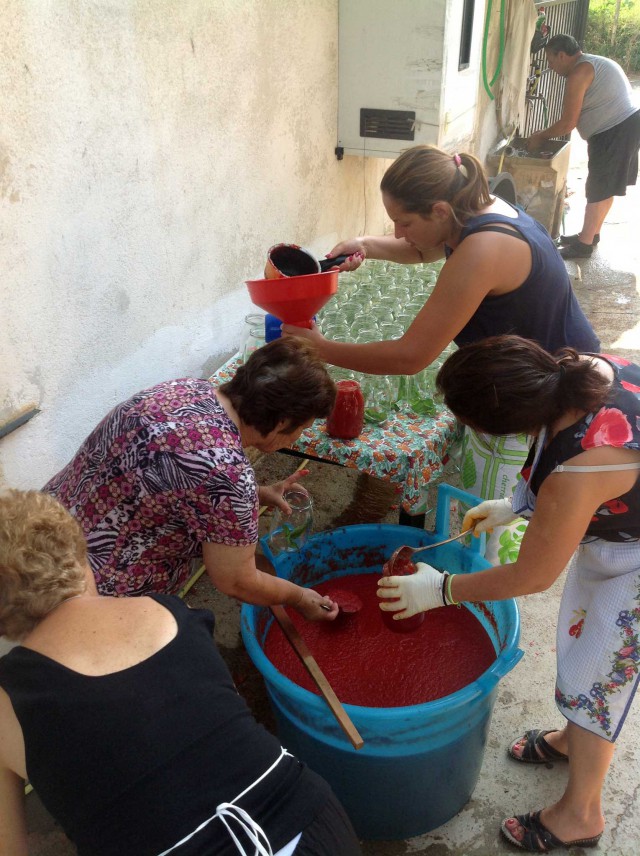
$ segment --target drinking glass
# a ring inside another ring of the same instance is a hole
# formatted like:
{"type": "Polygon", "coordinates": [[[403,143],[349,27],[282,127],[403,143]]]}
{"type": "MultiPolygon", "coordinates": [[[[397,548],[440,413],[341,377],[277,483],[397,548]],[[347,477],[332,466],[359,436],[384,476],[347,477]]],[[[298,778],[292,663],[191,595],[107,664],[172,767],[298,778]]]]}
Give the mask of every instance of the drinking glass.
{"type": "Polygon", "coordinates": [[[427,376],[429,385],[433,393],[435,393],[436,385],[435,381],[438,373],[444,361],[443,357],[439,357],[423,370],[427,376]]]}
{"type": "Polygon", "coordinates": [[[274,510],[268,537],[269,548],[274,556],[284,552],[293,552],[302,548],[310,536],[313,523],[313,502],[311,497],[307,492],[297,488],[291,488],[282,495],[292,510],[291,515],[286,515],[279,507],[274,510]]]}

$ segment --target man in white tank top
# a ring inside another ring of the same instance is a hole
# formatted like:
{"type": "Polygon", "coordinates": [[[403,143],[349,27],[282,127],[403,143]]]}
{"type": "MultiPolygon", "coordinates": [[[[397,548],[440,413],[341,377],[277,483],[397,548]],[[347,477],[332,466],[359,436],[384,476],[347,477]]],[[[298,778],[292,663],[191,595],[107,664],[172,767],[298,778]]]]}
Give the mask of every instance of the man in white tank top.
{"type": "Polygon", "coordinates": [[[582,231],[575,235],[560,238],[561,254],[565,259],[589,257],[600,238],[600,230],[613,202],[613,197],[625,195],[627,186],[636,184],[638,169],[638,152],[640,145],[640,105],[635,103],[630,83],[621,67],[609,58],[583,53],[577,41],[571,36],[559,34],[551,38],[545,49],[549,68],[567,79],[561,118],[546,129],[536,132],[527,139],[530,150],[538,149],[545,140],[568,134],[575,128],[588,143],[588,174],[585,189],[587,201],[582,231]]]}

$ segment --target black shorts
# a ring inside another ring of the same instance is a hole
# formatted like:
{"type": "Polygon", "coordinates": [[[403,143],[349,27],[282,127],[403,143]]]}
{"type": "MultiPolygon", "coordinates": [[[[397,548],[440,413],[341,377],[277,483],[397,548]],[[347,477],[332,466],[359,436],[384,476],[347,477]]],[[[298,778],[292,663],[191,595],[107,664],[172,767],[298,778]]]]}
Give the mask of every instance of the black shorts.
{"type": "Polygon", "coordinates": [[[636,184],[638,172],[638,153],[640,146],[640,109],[625,120],[612,128],[588,138],[588,174],[585,187],[586,202],[595,203],[612,197],[626,195],[626,187],[636,184]]]}

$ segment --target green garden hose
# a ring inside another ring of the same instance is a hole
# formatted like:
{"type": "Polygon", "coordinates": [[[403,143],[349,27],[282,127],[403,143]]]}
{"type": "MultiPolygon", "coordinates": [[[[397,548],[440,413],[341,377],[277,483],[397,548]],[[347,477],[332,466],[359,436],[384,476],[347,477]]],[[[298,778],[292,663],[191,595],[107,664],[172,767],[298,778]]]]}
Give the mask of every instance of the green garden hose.
{"type": "Polygon", "coordinates": [[[493,0],[488,0],[483,38],[482,57],[482,70],[483,84],[486,92],[491,100],[496,100],[490,88],[495,84],[501,72],[504,57],[505,41],[505,0],[501,0],[500,15],[500,41],[499,54],[496,69],[491,80],[488,80],[487,69],[487,46],[489,33],[489,29],[493,0]]]}

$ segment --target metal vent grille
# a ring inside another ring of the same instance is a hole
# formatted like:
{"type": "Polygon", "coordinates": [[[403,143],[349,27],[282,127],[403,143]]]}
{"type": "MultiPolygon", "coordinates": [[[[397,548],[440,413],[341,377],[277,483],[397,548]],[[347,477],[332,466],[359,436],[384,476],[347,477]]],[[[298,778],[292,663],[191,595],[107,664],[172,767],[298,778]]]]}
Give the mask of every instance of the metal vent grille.
{"type": "Polygon", "coordinates": [[[415,111],[408,111],[386,110],[367,108],[360,108],[360,137],[405,140],[411,141],[415,140],[415,111]]]}

